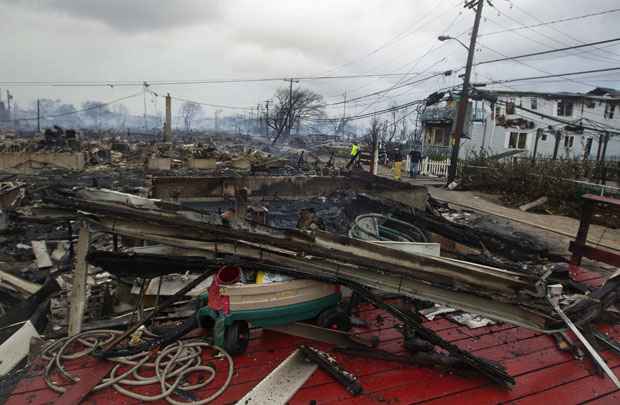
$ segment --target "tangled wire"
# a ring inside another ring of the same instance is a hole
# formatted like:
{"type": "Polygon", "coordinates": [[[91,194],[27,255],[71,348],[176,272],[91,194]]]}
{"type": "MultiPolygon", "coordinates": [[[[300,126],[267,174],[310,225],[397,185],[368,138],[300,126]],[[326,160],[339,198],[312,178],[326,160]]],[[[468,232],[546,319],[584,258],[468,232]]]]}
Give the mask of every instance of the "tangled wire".
{"type": "MultiPolygon", "coordinates": [[[[173,405],[198,404],[207,404],[222,394],[230,384],[234,369],[233,360],[227,352],[220,348],[202,341],[191,340],[187,341],[179,340],[160,350],[144,351],[126,356],[107,359],[117,363],[106,378],[92,390],[95,392],[111,386],[122,394],[140,401],[154,401],[164,399],[173,405]],[[228,373],[224,384],[210,396],[201,400],[182,401],[172,398],[186,392],[195,390],[205,387],[213,381],[216,375],[215,365],[203,363],[203,350],[213,350],[218,355],[227,359],[228,365],[228,373]],[[157,383],[161,391],[155,395],[149,396],[132,391],[128,387],[146,386],[157,383]],[[194,384],[189,383],[187,379],[193,373],[206,373],[207,377],[194,384]],[[147,369],[154,370],[154,375],[149,376],[142,375],[147,369]]],[[[59,340],[44,349],[43,356],[48,362],[44,374],[44,380],[51,389],[59,393],[64,393],[67,389],[52,382],[51,374],[55,368],[65,378],[75,384],[79,379],[68,372],[64,366],[64,361],[78,359],[91,354],[99,347],[106,345],[122,332],[111,330],[92,330],[59,340]],[[70,348],[80,343],[85,349],[70,354],[70,348]]]]}

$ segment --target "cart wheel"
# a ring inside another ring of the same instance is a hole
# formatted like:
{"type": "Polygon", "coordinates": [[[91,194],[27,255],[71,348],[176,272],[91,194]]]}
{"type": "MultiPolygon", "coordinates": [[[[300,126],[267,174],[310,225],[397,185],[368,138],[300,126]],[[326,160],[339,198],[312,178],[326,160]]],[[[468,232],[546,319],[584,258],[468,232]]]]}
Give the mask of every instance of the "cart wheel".
{"type": "Polygon", "coordinates": [[[250,336],[248,323],[244,321],[236,321],[225,329],[224,348],[229,354],[234,355],[244,353],[248,345],[250,336]]]}
{"type": "Polygon", "coordinates": [[[348,314],[340,308],[335,307],[324,310],[318,317],[317,320],[317,325],[324,328],[333,329],[344,331],[349,331],[352,327],[350,318],[348,314]]]}

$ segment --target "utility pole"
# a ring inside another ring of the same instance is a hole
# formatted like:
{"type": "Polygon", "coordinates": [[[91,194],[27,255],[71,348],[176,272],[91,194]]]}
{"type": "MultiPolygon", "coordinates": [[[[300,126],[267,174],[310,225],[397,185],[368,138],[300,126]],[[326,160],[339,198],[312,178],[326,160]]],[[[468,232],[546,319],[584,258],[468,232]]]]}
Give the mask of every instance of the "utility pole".
{"type": "Polygon", "coordinates": [[[256,124],[255,128],[258,134],[259,132],[260,134],[261,126],[261,120],[260,109],[261,105],[259,104],[257,104],[256,115],[256,124]]]}
{"type": "Polygon", "coordinates": [[[562,134],[561,130],[557,130],[554,132],[555,140],[554,147],[553,156],[552,160],[557,160],[558,153],[559,149],[560,142],[561,140],[562,134]]]}
{"type": "Polygon", "coordinates": [[[451,157],[451,161],[448,173],[448,184],[452,183],[456,176],[460,144],[461,137],[464,129],[465,121],[469,99],[469,94],[470,80],[476,44],[483,6],[485,0],[472,0],[464,6],[471,9],[476,6],[476,14],[468,51],[468,55],[465,74],[463,81],[463,86],[461,100],[459,104],[456,121],[455,130],[453,136],[453,144],[451,157]]]}
{"type": "Polygon", "coordinates": [[[146,95],[147,89],[149,85],[145,80],[143,83],[143,111],[144,129],[145,135],[148,131],[147,118],[147,112],[146,95]]]}
{"type": "Polygon", "coordinates": [[[609,132],[605,130],[604,135],[604,142],[601,157],[599,163],[601,171],[601,183],[602,185],[606,185],[606,176],[607,168],[605,164],[605,157],[610,136],[609,132]]]}
{"type": "Polygon", "coordinates": [[[164,142],[168,143],[172,142],[171,121],[172,117],[171,110],[171,97],[168,92],[165,98],[165,114],[164,137],[164,142]]]}
{"type": "Polygon", "coordinates": [[[41,128],[40,127],[40,101],[41,100],[37,99],[37,132],[41,133],[40,132],[41,128]]]}
{"type": "Polygon", "coordinates": [[[265,103],[266,112],[265,119],[265,134],[266,138],[269,138],[269,126],[268,122],[269,118],[269,105],[271,101],[272,100],[266,100],[265,103]]]}
{"type": "Polygon", "coordinates": [[[11,95],[9,90],[7,88],[6,92],[7,98],[7,111],[8,117],[7,115],[9,122],[11,119],[11,111],[10,102],[12,98],[12,95],[11,95]]]}
{"type": "Polygon", "coordinates": [[[536,161],[539,141],[543,134],[543,130],[542,128],[538,128],[536,132],[535,143],[533,153],[531,159],[531,164],[534,165],[536,161]]]}
{"type": "Polygon", "coordinates": [[[347,94],[345,90],[344,94],[343,107],[343,115],[342,122],[341,133],[343,137],[343,139],[345,134],[346,116],[346,112],[347,94]]]}
{"type": "Polygon", "coordinates": [[[14,127],[17,131],[18,124],[17,119],[17,112],[16,105],[14,100],[14,96],[11,94],[9,90],[6,91],[7,97],[7,102],[8,114],[9,114],[8,118],[13,121],[13,129],[14,127]],[[11,111],[10,107],[12,101],[13,103],[13,111],[11,115],[11,111]]]}
{"type": "Polygon", "coordinates": [[[292,108],[293,110],[293,82],[298,83],[299,81],[300,80],[295,80],[292,78],[288,79],[285,79],[285,81],[289,81],[289,106],[287,118],[287,136],[290,140],[291,130],[291,129],[293,125],[293,118],[294,120],[292,108]]]}

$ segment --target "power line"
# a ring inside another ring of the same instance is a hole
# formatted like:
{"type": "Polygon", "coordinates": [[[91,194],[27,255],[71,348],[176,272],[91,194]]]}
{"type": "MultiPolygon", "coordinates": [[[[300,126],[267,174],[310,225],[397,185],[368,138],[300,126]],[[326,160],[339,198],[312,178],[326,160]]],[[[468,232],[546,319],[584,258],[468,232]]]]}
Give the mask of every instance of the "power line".
{"type": "MultiPolygon", "coordinates": [[[[542,36],[552,41],[561,45],[567,45],[567,42],[559,40],[543,32],[537,31],[532,28],[527,28],[533,33],[542,36]]],[[[492,4],[490,5],[502,16],[522,26],[526,26],[518,20],[507,13],[502,11],[496,5],[492,4]]],[[[536,39],[530,38],[519,32],[514,32],[518,35],[530,41],[540,44],[544,46],[548,46],[548,45],[536,39]]],[[[596,54],[591,51],[585,51],[593,55],[590,58],[594,57],[599,59],[599,61],[605,61],[609,63],[610,59],[596,54]]],[[[560,31],[554,27],[549,27],[565,36],[569,37],[573,40],[580,42],[578,39],[560,31]]],[[[532,17],[540,22],[540,19],[528,13],[526,14],[532,17]]],[[[489,18],[489,21],[501,27],[502,26],[489,18]]],[[[520,9],[521,12],[525,14],[527,13],[520,9]]],[[[617,60],[612,60],[613,62],[617,62],[617,60]]]]}
{"type": "MultiPolygon", "coordinates": [[[[522,106],[514,105],[514,108],[522,110],[534,115],[556,122],[566,125],[570,125],[572,126],[576,125],[576,122],[572,122],[564,120],[545,114],[539,112],[534,110],[528,109],[522,106]]],[[[586,130],[597,132],[606,132],[611,133],[615,135],[620,135],[619,130],[615,128],[605,129],[596,128],[588,126],[584,126],[582,123],[577,125],[586,130]]],[[[498,101],[499,104],[508,104],[502,101],[498,101]]]]}
{"type": "MultiPolygon", "coordinates": [[[[400,77],[420,74],[415,72],[405,72],[403,73],[386,73],[364,74],[337,75],[327,76],[298,76],[238,79],[187,80],[188,81],[147,81],[149,86],[180,85],[215,84],[230,84],[260,82],[272,82],[286,80],[292,78],[295,80],[321,80],[344,79],[371,78],[400,77]]],[[[43,87],[47,86],[58,87],[125,87],[129,86],[136,87],[143,87],[145,81],[121,81],[98,82],[94,81],[76,82],[35,81],[34,81],[1,81],[0,85],[43,87]]]]}
{"type": "Polygon", "coordinates": [[[107,106],[129,99],[139,96],[143,94],[142,90],[141,92],[130,95],[103,103],[99,103],[91,107],[64,113],[49,115],[41,117],[25,118],[15,118],[15,117],[11,120],[4,120],[0,122],[7,122],[15,120],[20,121],[35,121],[38,119],[52,119],[61,117],[80,113],[98,109],[107,106]]]}
{"type": "MultiPolygon", "coordinates": [[[[532,69],[542,73],[549,74],[554,74],[546,70],[537,67],[523,61],[514,58],[514,62],[532,69]]],[[[501,52],[480,43],[479,45],[505,58],[512,59],[512,58],[505,54],[501,52]]],[[[564,80],[586,86],[591,87],[596,87],[589,83],[581,82],[573,79],[567,78],[562,79],[564,80]]]]}
{"type": "Polygon", "coordinates": [[[480,65],[518,59],[523,58],[542,55],[560,52],[587,47],[603,44],[620,41],[620,38],[613,38],[611,39],[587,43],[561,48],[554,49],[543,51],[535,52],[514,56],[510,56],[502,58],[483,61],[476,63],[475,66],[480,65]]]}
{"type": "MultiPolygon", "coordinates": [[[[185,98],[172,96],[170,98],[179,101],[188,102],[201,105],[217,108],[221,108],[239,110],[249,110],[254,111],[254,107],[233,106],[227,105],[214,104],[205,102],[197,101],[185,98]]],[[[158,96],[164,98],[165,98],[165,96],[161,95],[163,96],[158,96]]]]}
{"type": "MultiPolygon", "coordinates": [[[[562,35],[567,37],[572,40],[582,43],[584,42],[576,38],[569,33],[552,26],[551,25],[550,29],[562,35]]],[[[602,53],[607,53],[607,54],[615,56],[615,58],[605,58],[616,62],[618,61],[617,57],[620,56],[617,53],[599,48],[595,46],[594,48],[602,53]]],[[[535,15],[523,9],[515,4],[515,8],[519,10],[523,14],[537,21],[541,22],[541,20],[535,15]]],[[[592,51],[584,51],[586,52],[596,56],[596,54],[592,51]]]]}
{"type": "MultiPolygon", "coordinates": [[[[353,98],[348,99],[347,103],[355,102],[356,101],[370,97],[382,94],[398,89],[411,86],[411,85],[423,82],[439,76],[447,75],[447,73],[452,71],[446,71],[438,73],[419,79],[412,81],[407,82],[396,87],[392,86],[388,88],[377,91],[364,95],[353,98]]],[[[340,105],[344,103],[342,100],[341,102],[337,102],[326,104],[328,106],[340,105]]]]}
{"type": "Polygon", "coordinates": [[[620,12],[620,8],[611,9],[599,12],[576,16],[563,18],[554,20],[546,21],[535,24],[527,25],[522,25],[501,30],[484,33],[479,35],[480,37],[489,36],[495,35],[503,33],[516,31],[540,27],[564,22],[577,20],[603,15],[620,12]]]}
{"type": "MultiPolygon", "coordinates": [[[[360,57],[345,63],[332,69],[328,70],[328,72],[332,72],[357,63],[387,48],[413,34],[420,30],[420,29],[433,20],[431,17],[439,10],[434,9],[421,19],[414,26],[399,34],[384,43],[378,47],[372,50],[366,54],[360,57]],[[428,19],[429,21],[423,22],[428,19]]],[[[438,11],[441,13],[441,10],[438,11]]]]}
{"type": "Polygon", "coordinates": [[[573,76],[594,73],[607,72],[612,71],[616,71],[620,70],[620,67],[613,67],[609,68],[597,69],[591,70],[565,73],[544,75],[542,76],[533,76],[520,78],[501,80],[494,81],[473,85],[478,87],[483,86],[497,84],[510,83],[520,81],[534,80],[541,79],[559,77],[573,76]]]}
{"type": "MultiPolygon", "coordinates": [[[[403,104],[384,109],[361,114],[352,116],[347,116],[347,121],[350,121],[362,119],[377,115],[397,111],[408,108],[412,106],[421,104],[421,103],[425,102],[425,99],[419,99],[421,100],[416,100],[403,104]]],[[[315,119],[308,119],[309,121],[318,122],[334,122],[339,120],[342,118],[317,118],[315,119]]]]}

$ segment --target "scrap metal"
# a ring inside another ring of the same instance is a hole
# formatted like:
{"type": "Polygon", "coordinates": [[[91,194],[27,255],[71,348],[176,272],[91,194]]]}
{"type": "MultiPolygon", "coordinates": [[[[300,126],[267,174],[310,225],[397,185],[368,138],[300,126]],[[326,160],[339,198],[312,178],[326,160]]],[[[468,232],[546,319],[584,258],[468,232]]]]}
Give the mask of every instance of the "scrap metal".
{"type": "MultiPolygon", "coordinates": [[[[386,247],[317,230],[309,232],[273,228],[263,225],[232,221],[229,226],[223,226],[220,217],[170,203],[111,191],[86,189],[54,201],[78,210],[82,216],[103,231],[178,247],[205,251],[213,255],[229,254],[296,269],[299,273],[317,276],[336,276],[373,288],[442,304],[497,320],[511,323],[547,333],[566,327],[547,301],[538,275],[512,271],[441,257],[432,257],[397,251],[386,247]]],[[[597,306],[589,297],[580,296],[582,305],[576,306],[585,309],[597,306]]]]}
{"type": "Polygon", "coordinates": [[[332,376],[337,381],[344,386],[346,390],[354,396],[361,394],[363,389],[357,377],[351,373],[347,371],[337,363],[336,359],[328,354],[310,346],[301,345],[299,349],[307,359],[315,363],[323,370],[332,376]]]}

